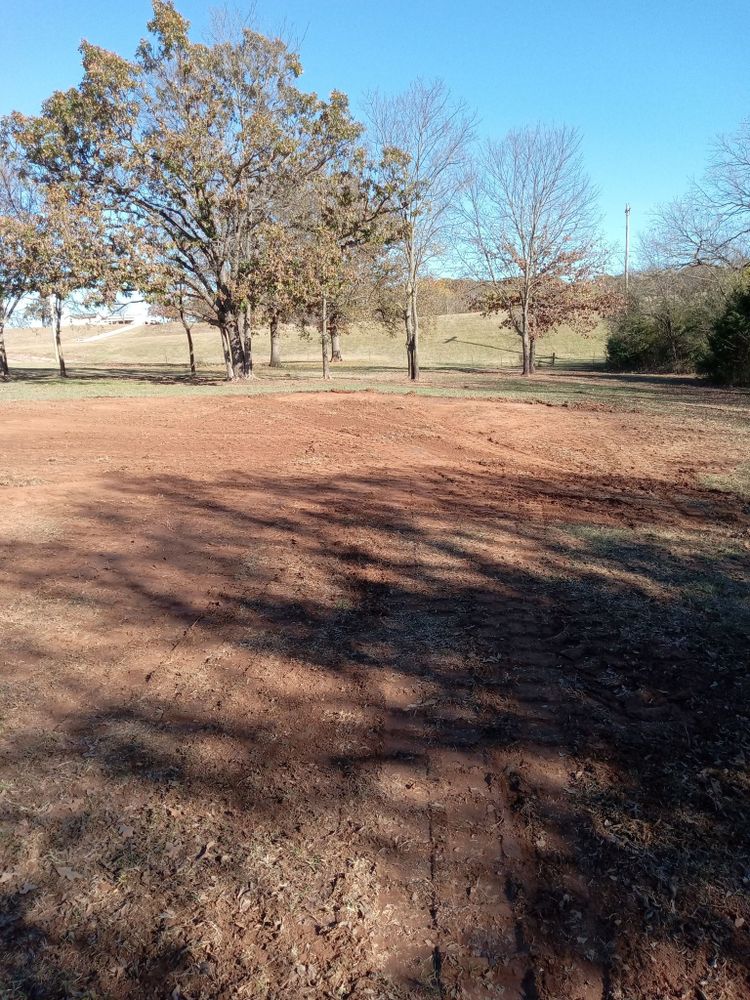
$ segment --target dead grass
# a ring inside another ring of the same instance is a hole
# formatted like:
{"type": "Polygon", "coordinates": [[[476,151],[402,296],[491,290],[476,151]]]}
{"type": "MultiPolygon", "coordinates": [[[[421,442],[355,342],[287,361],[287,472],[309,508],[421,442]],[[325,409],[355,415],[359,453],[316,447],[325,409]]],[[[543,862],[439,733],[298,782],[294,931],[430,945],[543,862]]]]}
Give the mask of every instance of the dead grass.
{"type": "MultiPolygon", "coordinates": [[[[425,322],[422,334],[423,362],[429,367],[510,367],[518,364],[518,338],[494,319],[473,314],[438,317],[425,322]]],[[[102,341],[81,342],[93,332],[80,327],[63,330],[66,358],[73,367],[100,368],[128,366],[135,368],[149,366],[184,367],[186,363],[184,331],[179,324],[145,326],[102,341]]],[[[375,325],[358,325],[343,336],[344,364],[335,366],[346,374],[362,369],[405,368],[405,352],[402,335],[392,336],[375,325]]],[[[551,334],[540,351],[543,364],[554,350],[563,362],[599,362],[603,359],[606,328],[603,323],[586,339],[566,329],[551,334]]],[[[33,363],[52,365],[54,356],[50,330],[11,330],[6,335],[10,363],[23,367],[33,363]]],[[[309,375],[318,373],[320,365],[319,344],[313,336],[301,334],[295,327],[285,326],[281,331],[283,362],[288,368],[309,375]]],[[[198,368],[205,373],[221,373],[222,359],[217,331],[199,324],[195,330],[194,339],[198,368]]],[[[260,369],[266,368],[269,340],[268,330],[260,330],[254,339],[256,361],[260,369]]]]}
{"type": "Polygon", "coordinates": [[[706,476],[704,480],[709,487],[724,492],[730,492],[745,497],[750,497],[750,462],[744,462],[739,465],[729,473],[725,475],[713,476],[706,476]]]}

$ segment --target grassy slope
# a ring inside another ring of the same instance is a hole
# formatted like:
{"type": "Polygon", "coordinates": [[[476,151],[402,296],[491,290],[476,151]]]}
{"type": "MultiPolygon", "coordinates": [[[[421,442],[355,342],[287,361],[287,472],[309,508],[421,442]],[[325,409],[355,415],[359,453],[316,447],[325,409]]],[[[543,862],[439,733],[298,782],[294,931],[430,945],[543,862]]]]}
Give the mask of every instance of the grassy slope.
{"type": "Polygon", "coordinates": [[[609,374],[600,369],[605,346],[606,328],[603,323],[586,339],[565,329],[545,339],[541,348],[542,370],[533,380],[518,375],[517,339],[510,331],[499,329],[497,321],[474,315],[443,316],[425,326],[422,337],[423,378],[417,387],[405,380],[403,337],[391,337],[376,328],[356,328],[343,337],[344,363],[333,366],[334,380],[326,385],[320,381],[319,343],[315,337],[304,338],[292,327],[282,330],[284,368],[275,370],[268,368],[268,332],[260,329],[254,340],[257,378],[248,383],[228,384],[224,379],[217,331],[203,326],[193,331],[200,377],[194,382],[187,377],[185,339],[180,325],[143,327],[103,340],[84,342],[99,330],[80,328],[64,330],[66,360],[72,377],[64,381],[56,376],[49,330],[6,330],[9,359],[15,378],[0,385],[0,402],[102,397],[223,395],[288,391],[339,391],[376,390],[380,392],[509,399],[560,405],[646,410],[745,424],[750,420],[750,392],[746,390],[718,390],[687,377],[609,374]],[[557,367],[544,366],[544,359],[554,350],[557,355],[557,367]]]}
{"type": "MultiPolygon", "coordinates": [[[[518,339],[510,330],[499,328],[497,320],[469,314],[442,317],[426,322],[422,334],[422,361],[425,367],[489,367],[510,366],[517,363],[518,339]]],[[[98,333],[97,329],[75,328],[63,330],[66,359],[71,366],[98,366],[181,365],[185,363],[185,338],[180,325],[150,326],[92,343],[82,343],[82,339],[98,333]]],[[[406,361],[402,335],[393,337],[376,327],[359,325],[343,337],[344,362],[359,369],[379,366],[402,368],[406,361]]],[[[561,359],[584,362],[603,358],[606,329],[603,323],[586,339],[566,329],[549,336],[539,349],[543,357],[555,351],[561,359]]],[[[10,362],[22,366],[55,363],[50,330],[8,330],[6,336],[10,362]]],[[[283,329],[283,359],[289,366],[318,369],[320,350],[316,337],[302,337],[295,327],[283,329]]],[[[197,360],[200,368],[220,368],[221,358],[218,334],[215,330],[201,325],[194,333],[197,360]]],[[[268,350],[268,332],[262,328],[255,339],[256,361],[266,363],[268,350]]]]}
{"type": "MultiPolygon", "coordinates": [[[[316,335],[304,336],[293,326],[282,329],[282,370],[268,368],[268,329],[259,329],[254,339],[256,380],[250,385],[225,385],[218,331],[205,326],[195,327],[194,338],[199,377],[196,384],[187,380],[185,335],[179,324],[139,327],[104,340],[86,340],[102,331],[95,328],[70,328],[63,331],[64,349],[70,377],[67,381],[57,379],[50,330],[6,330],[7,347],[14,378],[10,383],[0,385],[0,401],[27,399],[58,399],[100,396],[138,396],[302,390],[320,390],[320,348],[316,335]]],[[[518,384],[513,376],[518,364],[518,339],[510,330],[500,328],[496,320],[469,314],[440,317],[423,323],[421,356],[423,377],[419,392],[444,395],[498,395],[526,398],[531,386],[518,384]],[[512,376],[513,385],[505,383],[504,374],[512,376]]],[[[333,367],[336,389],[376,388],[382,391],[406,392],[403,336],[391,336],[376,326],[359,326],[343,336],[344,362],[333,367]]],[[[558,369],[587,367],[603,358],[606,330],[603,323],[587,339],[564,329],[546,339],[540,351],[541,366],[554,350],[558,369]]]]}

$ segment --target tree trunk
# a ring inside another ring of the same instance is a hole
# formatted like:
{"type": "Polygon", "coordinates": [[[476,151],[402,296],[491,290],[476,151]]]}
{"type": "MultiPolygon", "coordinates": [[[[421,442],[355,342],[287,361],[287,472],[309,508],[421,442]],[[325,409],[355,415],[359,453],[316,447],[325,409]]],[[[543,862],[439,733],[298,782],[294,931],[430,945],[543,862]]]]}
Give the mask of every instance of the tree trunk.
{"type": "Polygon", "coordinates": [[[192,379],[197,376],[194,349],[191,328],[186,325],[185,329],[188,345],[190,370],[192,379]]]}
{"type": "Polygon", "coordinates": [[[233,379],[244,379],[246,376],[246,358],[241,334],[236,316],[232,316],[227,327],[227,336],[232,369],[233,375],[233,379]]]}
{"type": "Polygon", "coordinates": [[[412,336],[412,361],[411,380],[418,381],[420,377],[419,356],[419,320],[417,308],[417,294],[416,279],[413,280],[411,292],[412,336]]]}
{"type": "Polygon", "coordinates": [[[342,362],[341,343],[341,336],[335,319],[330,322],[331,352],[331,362],[342,362]]]}
{"type": "Polygon", "coordinates": [[[221,337],[228,381],[245,378],[246,361],[242,341],[236,318],[230,315],[220,326],[221,337]]]}
{"type": "Polygon", "coordinates": [[[229,334],[226,325],[219,325],[224,359],[226,371],[226,377],[229,382],[235,379],[229,343],[229,334]]]}
{"type": "Polygon", "coordinates": [[[328,356],[328,339],[327,298],[325,293],[322,298],[321,338],[322,363],[323,367],[323,379],[328,381],[331,377],[328,356]]]}
{"type": "Polygon", "coordinates": [[[63,303],[62,296],[55,294],[53,311],[54,313],[54,339],[55,353],[60,377],[67,378],[67,373],[62,349],[61,330],[63,303]]]}
{"type": "Polygon", "coordinates": [[[531,346],[529,337],[527,332],[522,332],[522,373],[524,376],[528,376],[532,374],[531,363],[531,346]]]}
{"type": "Polygon", "coordinates": [[[403,317],[405,326],[407,358],[407,371],[410,378],[411,376],[412,365],[411,362],[411,319],[408,307],[404,309],[403,317]]]}
{"type": "Polygon", "coordinates": [[[528,311],[528,307],[525,303],[522,308],[521,331],[523,366],[522,372],[524,376],[530,376],[533,372],[533,362],[531,352],[531,342],[529,334],[528,311]]]}
{"type": "Polygon", "coordinates": [[[254,378],[254,370],[252,350],[252,325],[251,314],[246,307],[243,311],[242,329],[243,349],[245,360],[245,376],[248,378],[254,378]]]}
{"type": "Polygon", "coordinates": [[[282,367],[280,338],[278,314],[275,313],[271,315],[270,326],[271,353],[269,366],[273,368],[278,368],[282,367]]]}
{"type": "Polygon", "coordinates": [[[535,374],[535,361],[536,341],[536,337],[531,337],[529,344],[529,362],[530,374],[535,374]]]}
{"type": "Polygon", "coordinates": [[[410,381],[418,381],[420,377],[420,372],[418,354],[418,341],[412,327],[411,339],[408,350],[408,372],[410,381]]]}
{"type": "Polygon", "coordinates": [[[407,284],[406,326],[407,330],[407,355],[409,380],[415,381],[419,380],[420,374],[418,352],[419,328],[416,291],[416,279],[412,277],[407,284]]]}
{"type": "Polygon", "coordinates": [[[185,331],[188,345],[190,370],[192,379],[196,377],[196,368],[193,342],[192,337],[191,327],[188,322],[183,308],[179,305],[178,309],[181,322],[185,331]]]}
{"type": "Polygon", "coordinates": [[[9,379],[10,375],[4,336],[4,319],[0,319],[0,377],[9,379]]]}

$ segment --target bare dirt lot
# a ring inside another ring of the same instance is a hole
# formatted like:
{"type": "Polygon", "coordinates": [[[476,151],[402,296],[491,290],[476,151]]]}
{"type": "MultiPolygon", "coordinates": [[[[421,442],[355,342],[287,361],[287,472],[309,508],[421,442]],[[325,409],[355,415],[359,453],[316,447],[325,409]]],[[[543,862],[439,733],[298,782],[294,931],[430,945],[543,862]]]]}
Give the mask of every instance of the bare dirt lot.
{"type": "Polygon", "coordinates": [[[2,702],[0,865],[0,996],[7,998],[520,998],[527,1000],[735,1000],[749,996],[750,682],[748,678],[750,517],[745,496],[723,484],[747,458],[750,432],[739,423],[536,405],[343,393],[232,398],[140,399],[5,405],[0,423],[2,702]]]}

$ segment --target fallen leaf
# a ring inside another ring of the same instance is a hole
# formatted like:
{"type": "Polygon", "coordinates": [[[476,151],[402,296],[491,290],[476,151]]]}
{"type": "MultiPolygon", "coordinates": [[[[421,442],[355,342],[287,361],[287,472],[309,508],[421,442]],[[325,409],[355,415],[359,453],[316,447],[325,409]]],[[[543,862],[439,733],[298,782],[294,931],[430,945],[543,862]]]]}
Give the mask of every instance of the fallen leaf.
{"type": "Polygon", "coordinates": [[[60,876],[72,881],[81,877],[80,873],[69,867],[63,866],[55,866],[56,871],[60,876]]]}

